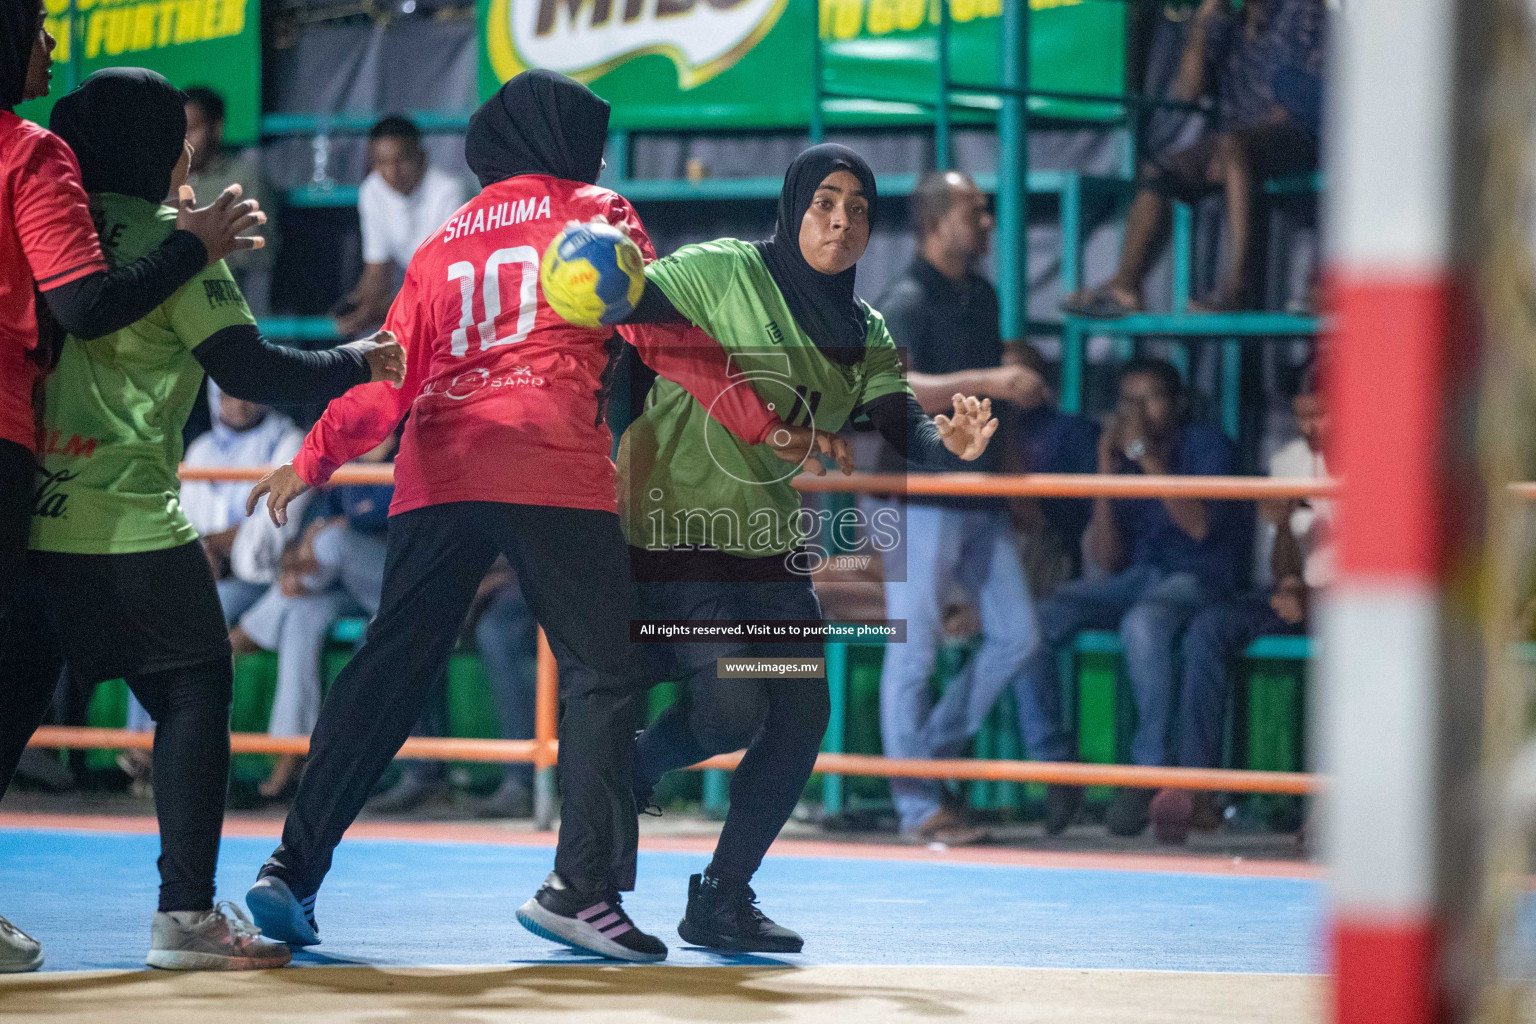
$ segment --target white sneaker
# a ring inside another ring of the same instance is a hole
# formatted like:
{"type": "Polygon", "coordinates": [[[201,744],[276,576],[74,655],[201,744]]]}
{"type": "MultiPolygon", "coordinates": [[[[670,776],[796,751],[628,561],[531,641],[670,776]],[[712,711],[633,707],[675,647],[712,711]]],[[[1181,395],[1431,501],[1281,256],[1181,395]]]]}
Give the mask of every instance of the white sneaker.
{"type": "Polygon", "coordinates": [[[23,973],[37,970],[43,962],[44,957],[40,943],[17,928],[4,917],[0,915],[0,973],[23,973]]]}
{"type": "Polygon", "coordinates": [[[260,932],[240,908],[228,901],[223,901],[210,911],[155,912],[152,925],[152,947],[145,961],[149,966],[174,970],[251,970],[283,967],[291,961],[291,953],[287,946],[262,937],[260,932]]]}

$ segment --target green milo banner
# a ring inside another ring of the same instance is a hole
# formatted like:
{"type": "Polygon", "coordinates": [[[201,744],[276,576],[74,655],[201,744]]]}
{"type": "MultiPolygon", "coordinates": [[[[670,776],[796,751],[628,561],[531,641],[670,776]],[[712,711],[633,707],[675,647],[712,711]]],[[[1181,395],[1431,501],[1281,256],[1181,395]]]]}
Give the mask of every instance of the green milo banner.
{"type": "MultiPolygon", "coordinates": [[[[613,105],[612,126],[623,129],[771,128],[807,125],[812,102],[813,32],[822,39],[827,119],[834,123],[883,123],[932,120],[939,0],[480,0],[482,31],[481,89],[483,96],[523,69],[543,66],[586,82],[613,105]]],[[[1031,87],[1042,90],[1114,96],[1124,93],[1126,5],[1115,0],[1030,0],[1031,87]]],[[[949,0],[951,81],[983,85],[1000,83],[1002,5],[1026,0],[949,0]]],[[[1031,109],[1042,116],[1111,117],[1107,105],[1034,100],[1031,109]]],[[[999,104],[996,96],[973,93],[955,96],[955,118],[989,119],[999,104]]]]}
{"type": "Polygon", "coordinates": [[[53,100],[67,92],[76,79],[108,66],[138,66],[157,70],[178,86],[208,85],[223,95],[227,105],[226,137],[232,144],[253,144],[259,137],[261,41],[259,0],[72,0],[46,0],[47,28],[57,40],[51,97],[18,106],[19,115],[46,125],[53,100]]]}

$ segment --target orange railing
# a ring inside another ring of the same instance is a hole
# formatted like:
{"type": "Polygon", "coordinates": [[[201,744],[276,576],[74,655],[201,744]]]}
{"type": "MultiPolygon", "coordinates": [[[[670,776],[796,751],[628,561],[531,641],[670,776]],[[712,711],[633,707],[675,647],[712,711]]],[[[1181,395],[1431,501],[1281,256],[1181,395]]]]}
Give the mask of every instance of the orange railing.
{"type": "MultiPolygon", "coordinates": [[[[794,483],[803,491],[919,495],[964,495],[1014,497],[1181,497],[1224,500],[1244,500],[1334,496],[1338,481],[1302,478],[1041,474],[993,475],[963,473],[913,475],[860,473],[851,476],[802,474],[794,483]]],[[[847,775],[1173,788],[1262,793],[1304,794],[1318,791],[1322,777],[1306,773],[968,759],[906,760],[866,755],[823,753],[817,758],[817,771],[847,775]]],[[[451,760],[534,763],[545,786],[557,755],[557,671],[547,640],[539,630],[535,736],[534,740],[510,740],[412,737],[406,741],[400,756],[451,760]]],[[[112,729],[43,727],[32,738],[33,746],[90,748],[150,747],[153,735],[112,729]]],[[[307,752],[308,738],[234,733],[231,745],[236,753],[286,754],[307,752]]],[[[330,484],[392,484],[393,466],[344,466],[333,475],[330,484]]],[[[251,481],[264,474],[261,468],[181,467],[182,480],[251,481]]],[[[711,758],[696,768],[734,768],[740,753],[711,758]]],[[[1522,498],[1536,500],[1536,484],[1516,484],[1512,489],[1522,498]]]]}

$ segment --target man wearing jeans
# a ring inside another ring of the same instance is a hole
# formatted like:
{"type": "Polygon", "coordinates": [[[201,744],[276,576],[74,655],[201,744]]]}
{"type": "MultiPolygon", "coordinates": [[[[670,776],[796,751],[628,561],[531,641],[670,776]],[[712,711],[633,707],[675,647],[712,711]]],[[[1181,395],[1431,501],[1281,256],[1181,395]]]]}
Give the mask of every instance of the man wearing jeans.
{"type": "MultiPolygon", "coordinates": [[[[969,497],[913,498],[905,505],[901,550],[885,553],[887,618],[907,621],[907,642],[886,647],[881,686],[882,746],[887,757],[939,758],[956,756],[979,727],[1002,691],[1017,680],[1035,637],[1028,587],[1004,499],[969,497]],[[975,656],[936,704],[928,693],[947,595],[955,587],[970,595],[980,615],[983,641],[975,656]]],[[[898,346],[905,350],[913,393],[929,412],[948,408],[955,392],[975,394],[1024,409],[1045,400],[1044,381],[1001,341],[997,293],[974,269],[987,250],[992,221],[985,196],[969,178],[954,171],[929,174],[920,181],[910,201],[918,234],[917,252],[908,271],[894,283],[879,305],[898,346]]],[[[945,791],[939,780],[892,779],[891,788],[904,835],[954,845],[980,841],[986,834],[968,822],[960,808],[944,801],[945,791]]],[[[995,444],[972,466],[983,473],[1000,470],[1002,445],[995,444]]],[[[895,460],[889,468],[904,471],[906,460],[895,460]]]]}
{"type": "MultiPolygon", "coordinates": [[[[1329,584],[1333,576],[1332,503],[1324,498],[1259,501],[1259,513],[1273,533],[1270,562],[1272,587],[1269,593],[1223,601],[1206,608],[1191,621],[1185,637],[1176,765],[1212,769],[1219,766],[1226,709],[1232,688],[1231,665],[1254,640],[1265,634],[1305,634],[1313,595],[1329,584]]],[[[1315,364],[1305,367],[1292,405],[1299,436],[1272,455],[1270,476],[1283,478],[1327,478],[1324,450],[1327,418],[1319,392],[1315,364]]],[[[1212,831],[1220,821],[1211,793],[1165,788],[1151,802],[1153,833],[1160,842],[1182,844],[1191,830],[1212,831]]]]}
{"type": "MultiPolygon", "coordinates": [[[[1174,648],[1181,632],[1199,610],[1232,591],[1244,548],[1245,516],[1240,504],[1183,498],[1116,500],[1098,498],[1084,540],[1087,559],[1102,573],[1065,584],[1037,607],[1040,641],[1025,667],[1034,701],[1021,702],[1026,744],[1031,755],[1041,760],[1066,761],[1075,757],[1074,738],[1063,719],[1058,656],[1080,630],[1118,627],[1138,716],[1131,757],[1137,765],[1167,764],[1167,744],[1174,692],[1174,648]]],[[[1097,470],[1102,474],[1225,475],[1232,471],[1232,446],[1215,428],[1184,422],[1188,405],[1182,381],[1175,367],[1161,360],[1139,359],[1126,363],[1120,375],[1117,409],[1101,433],[1097,470]]],[[[1120,789],[1105,820],[1110,833],[1135,836],[1146,826],[1151,792],[1139,789],[1120,789]]],[[[1080,788],[1054,785],[1048,788],[1046,830],[1053,835],[1067,828],[1081,801],[1080,788]]]]}

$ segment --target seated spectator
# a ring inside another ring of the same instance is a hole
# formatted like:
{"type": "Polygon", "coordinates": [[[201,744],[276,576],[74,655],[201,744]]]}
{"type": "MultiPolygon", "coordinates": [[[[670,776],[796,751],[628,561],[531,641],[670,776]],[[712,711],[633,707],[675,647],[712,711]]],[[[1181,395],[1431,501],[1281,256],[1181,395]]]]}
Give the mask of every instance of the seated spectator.
{"type": "Polygon", "coordinates": [[[1218,189],[1224,194],[1228,248],[1232,259],[1210,296],[1189,306],[1194,311],[1222,311],[1246,308],[1254,292],[1252,210],[1255,191],[1266,179],[1312,171],[1317,165],[1326,14],[1323,0],[1249,0],[1235,13],[1231,0],[1204,0],[1191,20],[1178,74],[1168,98],[1191,103],[1214,88],[1216,104],[1215,130],[1187,148],[1153,159],[1141,170],[1141,186],[1128,212],[1118,268],[1107,283],[1064,299],[1062,309],[1081,316],[1110,319],[1142,309],[1142,283],[1163,227],[1170,198],[1193,200],[1218,189]]]}
{"type": "MultiPolygon", "coordinates": [[[[1015,498],[1010,501],[1016,531],[1020,535],[1031,592],[1036,601],[1050,595],[1060,584],[1080,574],[1082,539],[1092,514],[1093,500],[1085,498],[1015,498]]],[[[1056,473],[1094,473],[1097,469],[1100,426],[1091,419],[1061,411],[1053,401],[1046,401],[1020,410],[1012,429],[1018,440],[1018,458],[1008,469],[1013,472],[1056,473]]],[[[1044,377],[1044,363],[1034,348],[1022,345],[1025,362],[1044,377]]]]}
{"type": "Polygon", "coordinates": [[[455,177],[429,164],[417,125],[402,116],[389,116],[376,123],[369,133],[368,152],[370,171],[359,189],[358,206],[362,244],[363,272],[343,304],[336,326],[346,336],[356,335],[381,324],[403,279],[404,270],[418,246],[466,201],[464,184],[455,177]]]}
{"type": "MultiPolygon", "coordinates": [[[[901,506],[903,550],[884,555],[886,616],[907,622],[906,643],[886,645],[881,681],[881,731],[884,754],[895,759],[955,757],[979,728],[1000,694],[1019,674],[1034,641],[1030,596],[1004,499],[980,497],[911,497],[901,506]],[[976,654],[935,704],[928,685],[944,628],[944,603],[952,588],[963,590],[975,603],[982,639],[976,654]]],[[[986,197],[966,175],[951,171],[924,175],[913,192],[912,206],[917,235],[917,255],[879,303],[897,346],[905,351],[914,393],[927,412],[941,412],[960,391],[992,397],[999,417],[1012,415],[1005,401],[1033,406],[1047,397],[1043,381],[1015,352],[1004,353],[996,290],[975,268],[987,251],[992,221],[986,197]]],[[[982,841],[985,831],[972,825],[938,779],[894,778],[890,783],[903,835],[957,845],[982,841]]],[[[1001,438],[971,467],[978,472],[998,472],[1003,461],[1001,438]]],[[[906,460],[896,457],[890,467],[901,472],[906,460]]]]}
{"type": "MultiPolygon", "coordinates": [[[[225,102],[219,93],[205,86],[194,86],[186,89],[187,142],[193,147],[187,183],[198,196],[217,196],[231,184],[241,184],[243,198],[254,199],[275,218],[277,209],[270,187],[261,173],[253,149],[240,153],[224,146],[225,102]]],[[[263,230],[266,245],[256,249],[237,249],[224,259],[254,316],[263,317],[270,312],[271,276],[277,241],[275,219],[270,219],[263,230]]]]}
{"type": "MultiPolygon", "coordinates": [[[[215,578],[226,624],[232,624],[263,595],[274,579],[272,568],[267,563],[280,548],[286,535],[263,516],[246,518],[245,503],[251,487],[248,481],[213,482],[194,480],[183,483],[180,500],[188,519],[199,534],[215,578]],[[240,559],[235,559],[236,538],[243,536],[240,559]]],[[[269,466],[286,462],[299,450],[305,434],[290,419],[263,405],[225,395],[210,378],[208,388],[212,427],[188,446],[183,461],[187,466],[228,468],[269,466]]],[[[133,781],[135,792],[148,792],[150,752],[125,749],[116,760],[133,781]]],[[[127,729],[146,733],[154,728],[150,716],[130,693],[127,729]]]]}
{"type": "MultiPolygon", "coordinates": [[[[1080,630],[1118,627],[1138,716],[1131,755],[1135,764],[1165,765],[1174,691],[1174,647],[1185,626],[1202,608],[1233,593],[1245,543],[1243,508],[1235,503],[1181,498],[1097,500],[1084,537],[1086,557],[1101,574],[1071,581],[1036,606],[1040,640],[1025,665],[1027,689],[1020,706],[1028,752],[1039,760],[1066,761],[1075,757],[1074,740],[1063,719],[1058,657],[1080,630]]],[[[1233,468],[1231,444],[1216,428],[1186,422],[1188,399],[1176,368],[1160,359],[1138,359],[1127,363],[1120,374],[1118,407],[1100,434],[1097,469],[1100,474],[1227,475],[1233,468]]],[[[1147,824],[1151,791],[1128,788],[1118,791],[1105,822],[1112,834],[1137,835],[1147,824]]],[[[1047,789],[1046,832],[1058,834],[1071,822],[1081,801],[1080,787],[1052,786],[1047,789]]]]}
{"type": "MultiPolygon", "coordinates": [[[[473,629],[500,724],[503,739],[534,739],[535,731],[537,624],[512,571],[499,559],[498,565],[480,586],[485,601],[473,629]]],[[[493,818],[526,818],[532,814],[533,765],[525,762],[510,762],[505,765],[502,783],[479,809],[479,816],[493,818]]]]}
{"type": "MultiPolygon", "coordinates": [[[[240,619],[230,638],[237,652],[264,649],[278,652],[278,674],[268,731],[271,736],[309,736],[318,719],[322,699],[321,660],[330,629],[337,619],[349,614],[376,614],[382,586],[387,515],[394,488],[388,485],[348,485],[320,491],[307,511],[310,518],[298,543],[283,554],[280,577],[240,619]]],[[[281,755],[258,791],[266,798],[280,798],[296,785],[301,759],[296,755],[281,755]]],[[[366,464],[386,463],[394,453],[395,440],[393,436],[356,461],[366,464]]]]}
{"type": "MultiPolygon", "coordinates": [[[[304,434],[292,420],[264,406],[225,395],[210,379],[208,389],[212,429],[195,439],[187,449],[183,464],[194,467],[249,468],[277,465],[290,459],[302,443],[304,434]]],[[[251,487],[249,481],[216,482],[193,480],[183,484],[180,501],[189,519],[200,535],[214,573],[227,622],[234,623],[265,591],[268,582],[243,580],[232,573],[231,558],[237,533],[248,522],[244,506],[251,487]]]]}
{"type": "MultiPolygon", "coordinates": [[[[1180,699],[1178,765],[1208,768],[1219,767],[1224,713],[1231,690],[1231,664],[1258,636],[1306,633],[1313,596],[1331,581],[1334,566],[1331,539],[1332,506],[1330,501],[1311,498],[1259,502],[1259,512],[1274,534],[1271,555],[1272,590],[1268,594],[1218,603],[1203,610],[1192,620],[1185,635],[1183,685],[1180,699]]],[[[1269,475],[1288,478],[1325,478],[1327,473],[1322,449],[1328,421],[1318,392],[1315,368],[1303,373],[1301,387],[1292,404],[1300,436],[1273,454],[1269,475]]],[[[1215,830],[1219,821],[1211,794],[1168,789],[1158,792],[1150,807],[1155,836],[1163,842],[1183,843],[1190,829],[1215,830]]]]}

